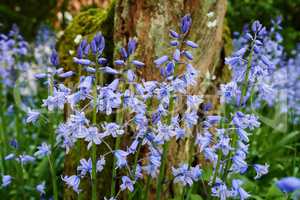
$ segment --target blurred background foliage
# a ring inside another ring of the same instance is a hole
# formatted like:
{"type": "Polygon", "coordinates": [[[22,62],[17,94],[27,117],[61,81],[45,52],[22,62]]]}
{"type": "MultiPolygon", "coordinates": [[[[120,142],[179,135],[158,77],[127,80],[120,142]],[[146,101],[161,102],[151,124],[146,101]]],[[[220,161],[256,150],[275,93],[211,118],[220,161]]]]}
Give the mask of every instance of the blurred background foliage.
{"type": "Polygon", "coordinates": [[[278,16],[282,16],[283,20],[282,26],[283,26],[282,34],[284,39],[284,45],[287,51],[290,51],[295,48],[296,44],[300,41],[300,15],[300,0],[228,0],[227,16],[228,22],[231,30],[241,32],[243,27],[246,23],[250,23],[255,20],[261,21],[267,28],[270,24],[270,20],[275,18],[278,16]]]}
{"type": "MultiPolygon", "coordinates": [[[[69,13],[74,14],[80,10],[85,10],[91,7],[105,7],[109,4],[110,0],[100,0],[96,1],[92,0],[45,0],[41,1],[31,0],[2,0],[0,4],[0,31],[3,32],[10,30],[12,24],[15,23],[19,26],[26,39],[33,39],[38,28],[42,24],[48,24],[58,29],[62,29],[66,27],[66,12],[69,13]]],[[[290,51],[295,48],[296,43],[300,41],[300,25],[299,21],[300,5],[300,0],[228,0],[227,17],[228,22],[231,32],[236,31],[241,32],[243,27],[246,23],[250,23],[256,19],[260,20],[266,26],[270,25],[270,20],[278,16],[283,16],[283,28],[282,32],[284,39],[284,45],[287,50],[290,51]]]]}

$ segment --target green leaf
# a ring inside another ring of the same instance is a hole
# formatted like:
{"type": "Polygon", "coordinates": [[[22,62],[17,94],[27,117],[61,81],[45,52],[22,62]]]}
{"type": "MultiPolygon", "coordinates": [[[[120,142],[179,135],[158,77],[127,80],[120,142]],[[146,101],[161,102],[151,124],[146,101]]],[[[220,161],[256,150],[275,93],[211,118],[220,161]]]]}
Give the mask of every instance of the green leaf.
{"type": "Polygon", "coordinates": [[[203,200],[203,199],[200,195],[196,194],[192,194],[191,193],[190,198],[189,200],[203,200]]]}
{"type": "Polygon", "coordinates": [[[283,193],[277,188],[275,184],[272,184],[269,188],[266,195],[266,199],[277,199],[282,198],[283,200],[284,196],[283,193]]]}

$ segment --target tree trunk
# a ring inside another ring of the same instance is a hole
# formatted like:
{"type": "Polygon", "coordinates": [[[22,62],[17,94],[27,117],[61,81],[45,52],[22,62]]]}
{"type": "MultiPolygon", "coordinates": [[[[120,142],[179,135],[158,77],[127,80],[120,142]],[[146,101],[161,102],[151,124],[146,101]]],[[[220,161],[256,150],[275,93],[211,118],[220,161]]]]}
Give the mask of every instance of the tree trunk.
{"type": "MultiPolygon", "coordinates": [[[[59,44],[59,51],[64,67],[70,69],[72,65],[67,54],[67,50],[75,50],[75,46],[65,48],[65,40],[68,40],[67,44],[74,40],[75,35],[80,33],[89,37],[99,31],[103,31],[104,27],[103,24],[114,24],[113,28],[108,28],[108,31],[104,32],[113,37],[107,43],[111,43],[111,48],[108,53],[112,53],[113,46],[118,47],[122,46],[127,42],[130,37],[137,37],[138,44],[136,54],[136,58],[142,61],[146,64],[139,72],[139,76],[146,80],[159,80],[159,72],[153,63],[156,58],[164,54],[168,54],[171,52],[168,43],[170,40],[168,31],[172,28],[177,29],[181,17],[186,14],[191,14],[193,22],[188,37],[191,40],[199,44],[199,48],[193,51],[194,57],[194,67],[200,72],[197,86],[190,89],[190,93],[195,94],[205,94],[208,90],[212,91],[211,87],[207,83],[207,72],[214,73],[214,72],[223,60],[222,52],[223,46],[223,41],[222,37],[224,26],[224,19],[226,8],[226,0],[118,0],[115,2],[114,15],[114,23],[111,15],[100,24],[95,21],[91,23],[83,20],[83,22],[73,21],[69,27],[84,23],[90,23],[91,28],[95,22],[98,25],[89,32],[86,26],[80,30],[75,29],[71,31],[70,28],[66,30],[65,35],[73,35],[62,39],[59,44]],[[216,26],[211,28],[207,27],[207,22],[217,20],[216,26]],[[210,12],[214,12],[214,17],[209,17],[206,15],[210,12]],[[76,34],[73,34],[74,30],[76,34]]],[[[189,141],[178,143],[172,141],[168,157],[168,163],[167,170],[173,162],[178,164],[187,159],[189,148],[189,141]]],[[[72,152],[66,158],[64,174],[69,175],[74,174],[77,166],[79,158],[77,152],[72,152]]],[[[103,186],[110,183],[110,173],[111,167],[106,166],[107,170],[103,176],[102,172],[98,177],[99,190],[98,197],[103,198],[109,188],[103,186]]],[[[64,199],[75,199],[75,195],[68,190],[64,194],[64,199]]],[[[90,192],[85,192],[82,199],[90,199],[90,192]]],[[[175,191],[172,187],[168,187],[166,194],[170,194],[175,191]]],[[[89,191],[90,184],[85,183],[84,190],[89,191]]],[[[86,156],[86,151],[80,153],[86,156]]],[[[117,55],[115,50],[115,57],[117,55]]],[[[166,195],[165,198],[170,196],[166,195]]]]}

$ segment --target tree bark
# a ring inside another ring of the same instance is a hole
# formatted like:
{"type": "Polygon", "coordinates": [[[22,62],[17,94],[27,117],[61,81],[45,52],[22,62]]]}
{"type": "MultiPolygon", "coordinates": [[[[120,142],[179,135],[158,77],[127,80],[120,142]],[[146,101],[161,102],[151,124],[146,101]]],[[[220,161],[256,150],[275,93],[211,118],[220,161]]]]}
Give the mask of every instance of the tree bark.
{"type": "MultiPolygon", "coordinates": [[[[118,0],[115,2],[114,15],[114,22],[109,20],[103,23],[109,22],[114,24],[111,31],[113,38],[109,41],[115,48],[113,57],[117,57],[117,48],[122,46],[128,42],[129,37],[137,37],[138,44],[136,54],[136,58],[147,64],[138,72],[139,76],[146,80],[159,80],[159,72],[153,63],[155,59],[164,54],[170,54],[171,50],[168,44],[170,40],[169,35],[169,29],[178,29],[180,18],[186,14],[191,14],[193,22],[188,37],[191,40],[199,44],[199,48],[193,51],[194,59],[193,65],[199,72],[199,77],[197,86],[189,89],[191,94],[204,94],[212,90],[216,92],[212,87],[207,85],[207,75],[208,70],[212,75],[219,65],[223,67],[222,63],[224,55],[222,55],[223,44],[223,40],[222,36],[224,27],[224,20],[226,9],[226,0],[118,0]],[[208,21],[213,21],[217,20],[216,26],[211,28],[207,26],[208,21]],[[207,15],[208,12],[214,12],[214,16],[210,18],[207,15]]],[[[170,171],[170,166],[175,163],[179,164],[187,159],[189,148],[189,141],[178,143],[172,141],[169,152],[167,169],[170,171]]],[[[66,158],[64,174],[69,175],[74,174],[78,163],[73,161],[78,159],[78,154],[74,152],[66,158]]],[[[99,184],[99,197],[103,198],[104,194],[107,194],[108,187],[104,187],[100,184],[109,184],[108,178],[111,172],[107,171],[105,176],[98,176],[99,184]]],[[[59,46],[63,52],[62,61],[66,60],[64,68],[72,68],[66,52],[71,49],[63,49],[64,41],[61,41],[59,46]]],[[[99,25],[91,32],[86,33],[87,29],[85,28],[81,30],[83,36],[87,35],[89,37],[105,27],[99,25]]],[[[172,193],[176,193],[170,184],[166,189],[164,198],[172,197],[172,193]]],[[[64,199],[75,199],[75,195],[67,191],[64,196],[64,199]]],[[[90,192],[86,192],[82,199],[89,199],[90,192]]],[[[86,187],[91,187],[86,183],[86,187]]],[[[150,195],[149,199],[154,199],[150,195]]],[[[76,34],[79,34],[77,29],[76,34]]],[[[87,154],[82,152],[83,155],[87,154]]],[[[73,40],[74,38],[68,39],[73,40]]]]}
{"type": "MultiPolygon", "coordinates": [[[[215,70],[219,65],[223,66],[222,62],[223,38],[224,20],[226,9],[226,0],[132,0],[118,0],[116,3],[115,14],[114,39],[116,47],[121,46],[127,42],[130,37],[137,37],[138,45],[135,57],[145,63],[145,67],[141,68],[139,72],[139,76],[146,80],[159,80],[159,71],[153,62],[157,58],[165,54],[169,55],[172,51],[169,44],[170,38],[169,33],[169,29],[174,29],[178,32],[179,25],[181,17],[187,14],[191,14],[193,20],[191,29],[187,37],[198,44],[200,47],[193,51],[194,59],[193,64],[199,73],[199,78],[195,88],[190,88],[189,93],[199,95],[208,93],[215,94],[217,91],[215,85],[207,85],[207,73],[213,74],[215,70]],[[217,20],[217,26],[209,28],[207,22],[217,20]],[[206,16],[210,12],[214,12],[214,16],[210,17],[206,16]]],[[[172,139],[168,152],[166,172],[171,171],[171,166],[175,164],[179,164],[187,161],[191,144],[189,140],[178,142],[172,139]]],[[[171,183],[165,188],[164,199],[172,198],[172,194],[178,191],[171,183]]],[[[214,94],[209,100],[217,103],[217,98],[214,94]]],[[[166,173],[166,183],[170,174],[166,173]]],[[[149,194],[155,194],[154,190],[149,194]]],[[[149,199],[155,199],[153,195],[149,199]]],[[[177,111],[180,112],[180,105],[177,111]]]]}

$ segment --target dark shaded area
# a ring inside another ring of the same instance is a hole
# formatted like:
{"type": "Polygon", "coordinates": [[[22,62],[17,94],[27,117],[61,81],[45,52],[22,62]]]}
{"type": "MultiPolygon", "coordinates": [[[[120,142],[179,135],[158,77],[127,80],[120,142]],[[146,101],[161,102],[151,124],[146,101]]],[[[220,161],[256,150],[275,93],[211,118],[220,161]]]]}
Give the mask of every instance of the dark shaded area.
{"type": "Polygon", "coordinates": [[[283,19],[282,27],[283,26],[282,34],[284,38],[284,45],[287,50],[290,51],[295,48],[296,44],[300,42],[300,19],[299,15],[300,11],[300,0],[238,0],[229,0],[228,2],[227,17],[229,26],[232,31],[237,31],[241,32],[243,27],[245,23],[250,23],[257,19],[261,21],[265,26],[269,26],[271,19],[281,15],[283,19]]]}
{"type": "Polygon", "coordinates": [[[23,36],[27,39],[33,39],[38,27],[43,23],[50,23],[54,19],[55,15],[55,9],[57,4],[57,0],[41,0],[43,1],[37,0],[1,0],[0,7],[0,31],[5,33],[9,31],[14,23],[18,25],[23,36]]]}

